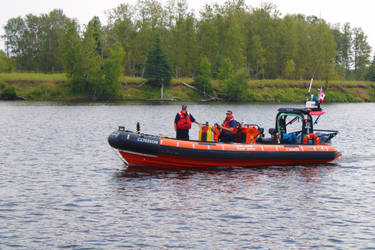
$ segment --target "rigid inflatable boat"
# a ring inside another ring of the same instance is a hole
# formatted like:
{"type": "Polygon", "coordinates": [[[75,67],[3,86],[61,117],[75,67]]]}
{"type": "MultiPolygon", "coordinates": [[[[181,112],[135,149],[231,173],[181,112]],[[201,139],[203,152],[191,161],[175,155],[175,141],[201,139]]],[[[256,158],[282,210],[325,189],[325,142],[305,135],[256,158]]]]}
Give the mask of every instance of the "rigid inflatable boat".
{"type": "Polygon", "coordinates": [[[132,166],[171,167],[196,168],[219,167],[243,167],[277,165],[292,165],[319,164],[331,162],[341,156],[337,149],[330,145],[332,138],[337,135],[338,131],[332,130],[319,130],[314,128],[321,115],[325,113],[321,109],[314,106],[314,108],[279,108],[276,117],[275,128],[269,129],[270,137],[265,139],[264,129],[255,124],[241,124],[237,138],[235,142],[220,142],[215,135],[210,134],[214,129],[207,125],[201,129],[198,141],[186,141],[140,133],[138,128],[136,132],[129,131],[123,127],[119,127],[118,131],[113,132],[108,138],[109,144],[119,152],[127,165],[132,166]],[[299,129],[295,131],[289,129],[294,123],[299,129]],[[314,122],[313,116],[317,116],[314,122]]]}

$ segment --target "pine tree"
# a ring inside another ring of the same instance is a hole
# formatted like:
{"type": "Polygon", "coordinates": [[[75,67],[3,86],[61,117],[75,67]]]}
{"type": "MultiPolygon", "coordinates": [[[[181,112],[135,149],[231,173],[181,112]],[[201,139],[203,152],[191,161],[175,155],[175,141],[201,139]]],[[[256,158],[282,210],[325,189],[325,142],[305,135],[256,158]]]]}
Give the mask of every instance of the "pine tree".
{"type": "Polygon", "coordinates": [[[145,65],[145,72],[144,76],[148,81],[152,85],[156,86],[161,87],[161,98],[163,98],[163,90],[164,86],[168,85],[172,77],[172,74],[168,59],[161,47],[161,43],[159,35],[157,36],[154,44],[152,48],[148,53],[145,65]]]}

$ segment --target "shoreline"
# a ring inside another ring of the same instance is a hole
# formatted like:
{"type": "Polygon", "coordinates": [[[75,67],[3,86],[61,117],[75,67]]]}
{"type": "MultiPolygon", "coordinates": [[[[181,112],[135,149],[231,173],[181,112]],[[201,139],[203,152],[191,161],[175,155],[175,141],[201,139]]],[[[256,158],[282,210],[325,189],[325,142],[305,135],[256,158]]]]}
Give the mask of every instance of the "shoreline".
{"type": "MultiPolygon", "coordinates": [[[[212,85],[215,91],[215,96],[206,96],[194,89],[194,83],[192,78],[173,79],[164,92],[164,98],[160,100],[160,88],[150,86],[145,83],[145,79],[137,77],[131,77],[123,76],[121,79],[121,87],[120,94],[110,100],[93,100],[84,96],[70,94],[70,84],[64,73],[56,74],[26,73],[0,73],[0,93],[7,87],[11,86],[15,88],[17,96],[28,101],[34,101],[38,102],[43,101],[75,103],[84,102],[94,102],[127,103],[131,102],[144,103],[160,103],[158,104],[189,102],[194,103],[252,103],[257,104],[280,103],[291,104],[300,103],[305,100],[310,80],[284,80],[280,79],[262,80],[248,80],[249,89],[244,98],[240,100],[232,101],[225,100],[225,93],[222,84],[216,80],[212,80],[212,85]]],[[[311,93],[317,96],[317,89],[323,87],[326,94],[325,103],[370,103],[375,102],[375,82],[361,81],[329,81],[329,82],[314,80],[311,93]]]]}

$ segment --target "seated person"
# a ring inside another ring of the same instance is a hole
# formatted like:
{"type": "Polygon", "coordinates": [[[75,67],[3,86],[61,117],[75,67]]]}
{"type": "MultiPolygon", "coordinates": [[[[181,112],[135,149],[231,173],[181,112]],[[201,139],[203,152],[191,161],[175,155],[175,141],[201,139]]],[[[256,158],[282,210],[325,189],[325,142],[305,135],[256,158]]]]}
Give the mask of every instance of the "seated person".
{"type": "Polygon", "coordinates": [[[228,142],[236,141],[237,137],[237,122],[232,114],[232,111],[228,110],[226,113],[226,117],[222,125],[215,123],[215,127],[216,125],[221,131],[221,133],[219,138],[221,141],[228,142]]]}

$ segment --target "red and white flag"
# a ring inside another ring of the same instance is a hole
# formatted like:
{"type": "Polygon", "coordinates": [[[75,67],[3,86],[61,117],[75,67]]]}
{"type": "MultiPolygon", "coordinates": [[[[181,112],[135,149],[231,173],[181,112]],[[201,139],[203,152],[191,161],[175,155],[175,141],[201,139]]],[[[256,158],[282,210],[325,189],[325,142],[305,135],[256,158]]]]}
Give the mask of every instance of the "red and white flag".
{"type": "Polygon", "coordinates": [[[320,103],[323,103],[324,102],[325,94],[322,88],[320,91],[320,103]]]}

